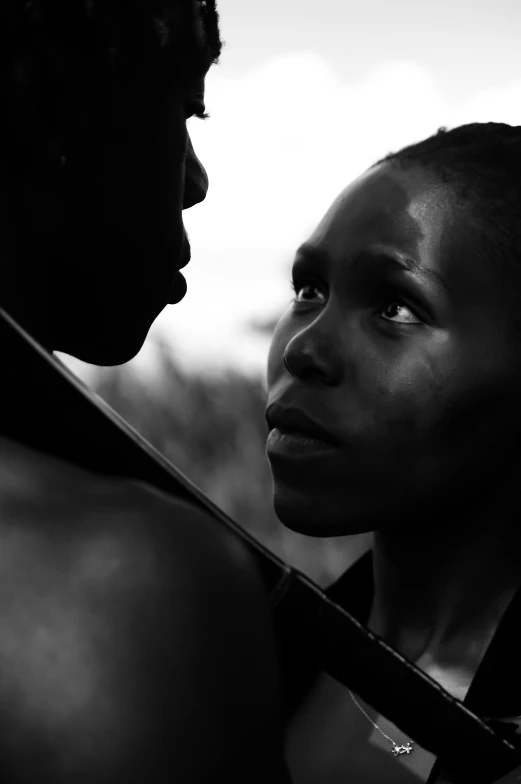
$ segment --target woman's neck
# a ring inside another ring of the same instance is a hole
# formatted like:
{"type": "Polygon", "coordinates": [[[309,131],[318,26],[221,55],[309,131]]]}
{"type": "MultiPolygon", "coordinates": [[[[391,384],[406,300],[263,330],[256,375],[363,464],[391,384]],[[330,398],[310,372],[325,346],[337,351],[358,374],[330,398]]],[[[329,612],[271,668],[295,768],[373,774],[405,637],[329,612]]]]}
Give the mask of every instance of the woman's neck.
{"type": "MultiPolygon", "coordinates": [[[[455,535],[449,528],[431,527],[420,532],[396,527],[375,532],[373,552],[374,583],[375,591],[368,627],[412,661],[427,658],[442,665],[475,669],[493,635],[510,600],[521,583],[520,535],[497,519],[455,535]]],[[[452,531],[459,531],[456,523],[452,531]]]]}

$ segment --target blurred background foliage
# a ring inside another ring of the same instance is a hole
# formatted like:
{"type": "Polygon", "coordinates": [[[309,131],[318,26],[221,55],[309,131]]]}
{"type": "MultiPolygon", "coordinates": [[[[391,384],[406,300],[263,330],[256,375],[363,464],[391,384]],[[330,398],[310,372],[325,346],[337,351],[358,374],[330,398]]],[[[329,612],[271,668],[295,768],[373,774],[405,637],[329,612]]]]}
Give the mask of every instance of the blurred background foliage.
{"type": "MultiPolygon", "coordinates": [[[[158,339],[155,365],[153,374],[140,372],[130,365],[100,369],[88,380],[91,387],[228,515],[284,560],[304,572],[321,586],[325,586],[341,573],[371,542],[367,535],[325,539],[306,537],[285,529],[275,515],[272,506],[272,481],[264,448],[268,431],[264,416],[267,396],[262,379],[243,375],[234,370],[213,374],[185,370],[177,363],[170,346],[158,339]]],[[[264,333],[271,332],[273,322],[253,327],[264,333]]]]}

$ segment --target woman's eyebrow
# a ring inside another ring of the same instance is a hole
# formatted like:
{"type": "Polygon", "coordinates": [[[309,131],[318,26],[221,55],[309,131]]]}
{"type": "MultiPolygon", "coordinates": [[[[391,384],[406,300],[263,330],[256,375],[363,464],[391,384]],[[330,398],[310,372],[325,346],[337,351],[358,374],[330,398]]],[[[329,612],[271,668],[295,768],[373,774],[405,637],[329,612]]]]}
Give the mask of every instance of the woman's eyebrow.
{"type": "Polygon", "coordinates": [[[427,267],[414,257],[395,248],[378,247],[365,252],[366,254],[396,266],[403,270],[414,273],[433,280],[437,284],[443,288],[448,295],[450,293],[446,281],[441,273],[431,268],[427,267]]]}
{"type": "MultiPolygon", "coordinates": [[[[357,266],[365,261],[383,262],[405,271],[414,273],[431,279],[444,289],[446,293],[450,293],[446,282],[442,274],[435,270],[426,267],[412,256],[393,247],[377,246],[356,251],[350,262],[357,266]]],[[[311,264],[329,270],[333,264],[331,256],[329,252],[308,242],[300,246],[296,252],[293,268],[297,268],[302,264],[311,264]]]]}
{"type": "Polygon", "coordinates": [[[306,242],[297,249],[293,266],[299,266],[306,263],[310,263],[322,267],[324,266],[329,267],[331,263],[331,258],[328,252],[308,242],[306,242]]]}

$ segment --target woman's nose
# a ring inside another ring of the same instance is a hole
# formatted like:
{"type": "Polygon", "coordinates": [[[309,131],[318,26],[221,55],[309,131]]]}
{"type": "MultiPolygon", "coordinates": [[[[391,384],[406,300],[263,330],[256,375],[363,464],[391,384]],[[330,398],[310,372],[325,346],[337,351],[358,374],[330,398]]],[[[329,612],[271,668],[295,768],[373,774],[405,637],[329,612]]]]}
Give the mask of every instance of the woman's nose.
{"type": "Polygon", "coordinates": [[[311,334],[309,328],[294,336],[288,343],[283,354],[283,363],[290,374],[303,381],[322,383],[328,385],[334,385],[340,382],[342,374],[341,360],[337,355],[333,341],[324,335],[311,334]]]}
{"type": "Polygon", "coordinates": [[[195,153],[190,137],[188,135],[187,151],[185,161],[185,182],[183,204],[183,209],[187,209],[201,202],[205,199],[208,189],[209,184],[207,172],[198,158],[195,153]]]}

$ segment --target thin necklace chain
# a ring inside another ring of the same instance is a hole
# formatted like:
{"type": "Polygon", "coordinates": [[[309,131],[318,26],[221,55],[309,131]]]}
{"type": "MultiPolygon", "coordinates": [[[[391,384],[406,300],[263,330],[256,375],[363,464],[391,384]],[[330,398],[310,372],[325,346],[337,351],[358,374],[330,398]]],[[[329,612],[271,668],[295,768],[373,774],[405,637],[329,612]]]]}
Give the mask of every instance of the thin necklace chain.
{"type": "Polygon", "coordinates": [[[394,757],[404,753],[408,754],[413,752],[412,748],[413,742],[409,741],[403,745],[399,745],[391,738],[375,723],[364,709],[359,703],[350,690],[348,688],[348,691],[353,701],[358,708],[368,720],[387,740],[393,744],[393,748],[390,750],[394,757]]]}

